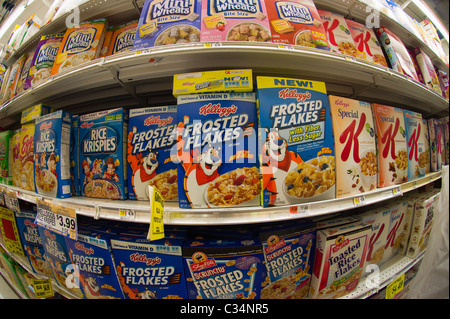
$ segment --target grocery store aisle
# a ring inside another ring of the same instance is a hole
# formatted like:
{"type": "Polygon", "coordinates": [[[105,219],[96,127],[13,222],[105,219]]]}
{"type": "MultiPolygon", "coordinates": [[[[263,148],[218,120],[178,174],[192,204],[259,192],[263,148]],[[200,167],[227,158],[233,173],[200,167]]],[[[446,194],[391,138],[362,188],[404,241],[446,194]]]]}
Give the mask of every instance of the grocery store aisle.
{"type": "Polygon", "coordinates": [[[0,277],[0,299],[19,299],[19,298],[15,292],[13,291],[9,285],[5,280],[1,274],[0,277]]]}

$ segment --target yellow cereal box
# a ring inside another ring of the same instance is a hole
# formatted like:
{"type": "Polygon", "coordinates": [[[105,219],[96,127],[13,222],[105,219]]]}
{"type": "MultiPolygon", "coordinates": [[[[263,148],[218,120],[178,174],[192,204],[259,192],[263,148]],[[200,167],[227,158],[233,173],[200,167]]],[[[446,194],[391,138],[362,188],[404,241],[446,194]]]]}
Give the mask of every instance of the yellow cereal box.
{"type": "Polygon", "coordinates": [[[112,55],[119,53],[130,51],[134,48],[133,47],[136,31],[138,24],[137,20],[132,22],[121,25],[116,28],[109,46],[108,52],[107,56],[112,55]]]}
{"type": "Polygon", "coordinates": [[[101,51],[99,57],[104,57],[108,56],[109,47],[110,47],[115,28],[114,26],[110,26],[107,30],[105,36],[101,51]]]}
{"type": "Polygon", "coordinates": [[[53,75],[94,59],[99,57],[106,31],[107,23],[106,19],[98,19],[95,20],[83,22],[78,26],[67,29],[62,42],[60,46],[54,63],[52,68],[51,75],[53,75]]]}
{"type": "Polygon", "coordinates": [[[33,121],[39,117],[50,113],[53,112],[54,109],[41,103],[36,105],[35,105],[23,111],[21,115],[21,124],[24,124],[33,121]]]}
{"type": "Polygon", "coordinates": [[[20,153],[21,130],[22,129],[16,129],[18,130],[13,131],[12,140],[11,139],[12,147],[12,161],[11,165],[13,184],[15,186],[20,186],[20,182],[21,164],[19,155],[20,153]]]}
{"type": "Polygon", "coordinates": [[[19,158],[21,167],[20,168],[20,175],[18,180],[19,184],[18,186],[25,190],[35,191],[34,176],[34,172],[33,168],[34,164],[33,158],[34,160],[34,135],[35,131],[34,127],[34,122],[33,122],[22,125],[21,132],[20,141],[19,158]]]}

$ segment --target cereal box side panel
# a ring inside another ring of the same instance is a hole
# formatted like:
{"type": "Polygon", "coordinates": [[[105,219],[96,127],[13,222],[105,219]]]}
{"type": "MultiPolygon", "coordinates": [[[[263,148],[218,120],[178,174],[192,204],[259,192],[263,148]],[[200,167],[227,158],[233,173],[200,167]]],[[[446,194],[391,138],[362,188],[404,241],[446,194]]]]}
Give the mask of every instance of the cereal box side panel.
{"type": "Polygon", "coordinates": [[[419,138],[423,144],[423,151],[420,153],[419,158],[419,169],[423,171],[425,175],[426,174],[430,172],[431,162],[430,160],[431,156],[428,127],[428,122],[426,119],[422,119],[422,123],[421,133],[419,138]]]}
{"type": "Polygon", "coordinates": [[[9,161],[9,156],[12,156],[12,154],[9,154],[11,135],[11,131],[7,130],[9,131],[0,132],[0,183],[2,183],[7,184],[9,179],[10,174],[9,161]]]}
{"type": "Polygon", "coordinates": [[[437,170],[440,171],[444,162],[443,159],[445,158],[444,153],[444,146],[445,148],[444,139],[444,135],[445,133],[443,127],[438,119],[434,119],[434,125],[436,140],[436,145],[437,165],[437,170]]]}
{"type": "Polygon", "coordinates": [[[70,149],[70,170],[71,186],[72,196],[81,196],[80,181],[80,165],[79,156],[80,149],[79,134],[79,130],[80,120],[78,115],[74,115],[73,117],[71,130],[70,149]]]}
{"type": "Polygon", "coordinates": [[[33,191],[35,190],[34,179],[34,133],[35,135],[34,123],[23,124],[21,129],[20,146],[19,154],[20,164],[21,165],[20,172],[19,183],[20,187],[24,189],[33,191]]]}
{"type": "Polygon", "coordinates": [[[16,129],[18,130],[13,131],[12,140],[12,163],[11,167],[12,173],[12,179],[13,183],[12,185],[20,187],[21,165],[20,155],[21,143],[21,129],[16,129]]]}
{"type": "Polygon", "coordinates": [[[104,57],[108,56],[108,52],[109,52],[115,29],[115,27],[113,26],[109,26],[107,29],[101,51],[99,57],[104,57]]]}
{"type": "Polygon", "coordinates": [[[436,136],[434,124],[434,119],[428,119],[427,122],[430,149],[430,168],[432,172],[436,172],[437,170],[437,149],[436,136]]]}

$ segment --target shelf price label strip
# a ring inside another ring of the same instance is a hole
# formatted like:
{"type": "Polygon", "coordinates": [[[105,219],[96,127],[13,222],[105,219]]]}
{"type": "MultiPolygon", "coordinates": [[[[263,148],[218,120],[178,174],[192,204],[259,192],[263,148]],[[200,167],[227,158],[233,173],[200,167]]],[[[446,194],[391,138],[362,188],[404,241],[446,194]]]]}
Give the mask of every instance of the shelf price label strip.
{"type": "Polygon", "coordinates": [[[386,289],[386,294],[385,299],[391,299],[397,294],[402,291],[404,287],[405,275],[406,274],[403,274],[400,276],[388,285],[386,289]]]}
{"type": "Polygon", "coordinates": [[[149,185],[150,214],[150,222],[149,231],[147,237],[151,241],[160,239],[164,238],[164,225],[163,221],[164,205],[164,200],[162,196],[157,189],[157,188],[149,185]]]}
{"type": "Polygon", "coordinates": [[[61,206],[53,203],[49,203],[41,199],[37,199],[37,207],[36,224],[51,230],[63,236],[68,237],[72,239],[77,240],[77,225],[76,214],[75,210],[70,208],[61,206]]]}
{"type": "Polygon", "coordinates": [[[46,298],[53,297],[54,293],[52,287],[51,280],[50,278],[48,279],[33,279],[32,282],[33,289],[35,294],[37,298],[46,298]]]}

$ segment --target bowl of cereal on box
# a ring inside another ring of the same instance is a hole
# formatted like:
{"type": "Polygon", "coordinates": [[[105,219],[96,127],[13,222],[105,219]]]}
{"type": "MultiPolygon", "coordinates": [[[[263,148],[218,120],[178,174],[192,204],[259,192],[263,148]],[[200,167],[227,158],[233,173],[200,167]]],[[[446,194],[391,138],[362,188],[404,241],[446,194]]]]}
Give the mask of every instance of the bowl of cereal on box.
{"type": "Polygon", "coordinates": [[[227,36],[227,41],[235,41],[266,42],[270,42],[271,40],[270,30],[264,26],[260,24],[256,23],[240,23],[229,29],[227,36]]]}
{"type": "Polygon", "coordinates": [[[50,171],[46,169],[45,169],[41,171],[39,175],[36,175],[36,186],[39,194],[41,194],[55,197],[57,194],[57,177],[50,171]]]}
{"type": "Polygon", "coordinates": [[[362,183],[364,187],[364,192],[376,188],[377,178],[376,176],[377,172],[377,164],[376,151],[372,150],[368,150],[363,152],[360,158],[359,167],[361,173],[360,176],[362,183]]]}
{"type": "Polygon", "coordinates": [[[157,38],[155,42],[155,46],[186,43],[194,43],[200,41],[200,30],[192,25],[176,25],[169,28],[160,34],[157,38]]]}

